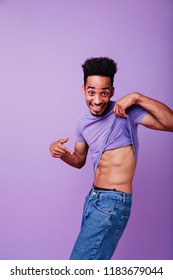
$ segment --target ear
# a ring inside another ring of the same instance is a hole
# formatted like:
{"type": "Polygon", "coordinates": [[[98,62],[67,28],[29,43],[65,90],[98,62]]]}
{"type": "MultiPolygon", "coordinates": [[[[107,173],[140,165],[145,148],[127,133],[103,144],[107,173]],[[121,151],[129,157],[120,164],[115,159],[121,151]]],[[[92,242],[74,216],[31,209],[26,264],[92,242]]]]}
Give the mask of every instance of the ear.
{"type": "Polygon", "coordinates": [[[115,89],[116,88],[112,87],[111,92],[111,97],[114,95],[115,89]]]}
{"type": "Polygon", "coordinates": [[[82,85],[82,92],[85,96],[85,85],[82,85]]]}

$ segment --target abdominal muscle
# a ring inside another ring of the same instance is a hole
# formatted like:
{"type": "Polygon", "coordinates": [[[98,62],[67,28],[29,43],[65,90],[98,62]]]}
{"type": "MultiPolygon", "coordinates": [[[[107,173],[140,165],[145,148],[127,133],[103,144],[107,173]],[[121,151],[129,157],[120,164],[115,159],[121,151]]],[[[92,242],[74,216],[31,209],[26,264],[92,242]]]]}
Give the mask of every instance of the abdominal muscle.
{"type": "Polygon", "coordinates": [[[95,173],[94,181],[94,185],[100,188],[114,189],[114,188],[118,191],[129,193],[132,193],[132,182],[134,175],[136,164],[136,162],[132,145],[128,145],[130,146],[127,146],[110,150],[104,152],[101,158],[98,166],[95,173]]]}

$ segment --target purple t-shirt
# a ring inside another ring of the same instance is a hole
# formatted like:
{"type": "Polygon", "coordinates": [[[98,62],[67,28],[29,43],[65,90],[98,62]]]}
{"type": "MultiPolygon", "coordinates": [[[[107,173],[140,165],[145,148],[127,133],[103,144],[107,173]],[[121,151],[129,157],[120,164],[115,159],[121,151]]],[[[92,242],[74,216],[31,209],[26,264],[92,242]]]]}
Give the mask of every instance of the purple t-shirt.
{"type": "Polygon", "coordinates": [[[118,148],[132,144],[134,149],[135,156],[137,160],[138,146],[137,127],[140,122],[144,116],[148,112],[140,106],[135,104],[126,110],[127,118],[117,118],[114,113],[113,110],[115,103],[114,101],[110,101],[109,105],[104,115],[100,116],[95,116],[90,113],[89,108],[78,120],[76,130],[76,142],[86,142],[90,148],[92,159],[94,165],[94,169],[96,169],[99,160],[98,157],[100,151],[104,148],[104,152],[105,151],[113,149],[118,148]],[[105,139],[107,140],[105,144],[105,139]]]}

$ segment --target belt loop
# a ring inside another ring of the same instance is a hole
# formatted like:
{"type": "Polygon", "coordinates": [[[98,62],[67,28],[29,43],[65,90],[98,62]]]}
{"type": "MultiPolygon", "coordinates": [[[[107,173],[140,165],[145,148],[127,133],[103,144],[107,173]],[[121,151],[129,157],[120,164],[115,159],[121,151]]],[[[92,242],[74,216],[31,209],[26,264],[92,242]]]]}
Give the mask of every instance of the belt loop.
{"type": "Polygon", "coordinates": [[[98,190],[96,194],[98,195],[96,195],[96,199],[99,199],[100,194],[100,190],[99,192],[98,190]]]}
{"type": "Polygon", "coordinates": [[[126,194],[124,192],[123,194],[123,203],[125,203],[126,198],[126,194]]]}

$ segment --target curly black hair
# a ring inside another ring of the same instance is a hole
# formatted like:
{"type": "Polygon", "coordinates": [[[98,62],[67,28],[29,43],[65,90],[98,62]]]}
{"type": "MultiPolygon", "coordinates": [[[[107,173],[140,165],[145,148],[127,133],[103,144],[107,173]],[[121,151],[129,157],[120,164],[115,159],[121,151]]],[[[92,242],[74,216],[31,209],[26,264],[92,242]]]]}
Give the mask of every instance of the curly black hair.
{"type": "Polygon", "coordinates": [[[102,76],[110,77],[111,81],[111,85],[113,85],[114,77],[114,76],[117,71],[117,64],[111,59],[107,57],[94,57],[96,58],[91,58],[86,60],[82,65],[83,70],[84,74],[84,86],[86,83],[87,77],[95,75],[102,76]]]}

